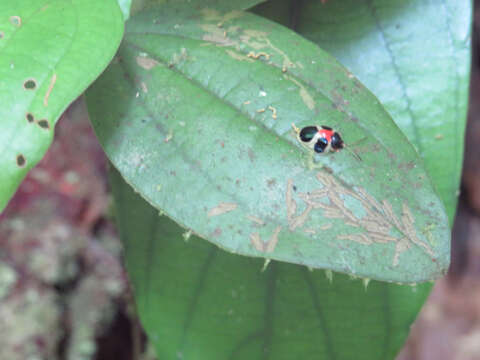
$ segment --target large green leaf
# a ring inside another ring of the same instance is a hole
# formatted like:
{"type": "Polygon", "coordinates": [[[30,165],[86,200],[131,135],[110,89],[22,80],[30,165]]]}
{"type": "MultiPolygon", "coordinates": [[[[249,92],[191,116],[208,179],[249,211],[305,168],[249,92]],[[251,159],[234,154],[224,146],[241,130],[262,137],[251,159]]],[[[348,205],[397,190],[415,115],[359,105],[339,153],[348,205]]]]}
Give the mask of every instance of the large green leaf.
{"type": "Polygon", "coordinates": [[[126,184],[116,171],[111,177],[113,190],[116,201],[117,221],[125,248],[126,264],[134,290],[139,314],[151,342],[155,345],[159,359],[209,360],[242,359],[286,359],[386,360],[394,357],[409,331],[409,326],[428,293],[425,283],[414,287],[406,285],[393,287],[388,283],[372,282],[367,288],[362,280],[353,280],[345,275],[335,274],[330,282],[322,270],[309,271],[306,267],[272,261],[262,273],[262,260],[229,254],[201,239],[183,231],[180,227],[149,205],[126,184]]]}
{"type": "Polygon", "coordinates": [[[455,213],[462,165],[469,80],[472,0],[446,0],[442,1],[408,0],[329,1],[324,4],[315,0],[306,0],[298,8],[295,22],[297,31],[335,56],[357,76],[378,97],[398,125],[416,147],[437,190],[446,207],[451,224],[455,213]]]}
{"type": "Polygon", "coordinates": [[[120,42],[123,31],[123,22],[122,15],[115,0],[16,0],[18,1],[0,1],[0,200],[0,212],[4,208],[19,184],[30,169],[42,158],[52,139],[54,126],[58,118],[65,109],[100,73],[112,58],[120,42]]]}
{"type": "Polygon", "coordinates": [[[289,30],[256,16],[238,11],[222,14],[210,9],[192,13],[185,9],[176,10],[173,14],[165,7],[139,14],[129,21],[127,33],[117,59],[86,94],[93,125],[106,153],[125,178],[143,197],[178,223],[204,238],[232,252],[252,256],[259,256],[383,280],[403,282],[425,281],[442,275],[449,263],[449,231],[443,206],[434,193],[417,154],[374,96],[328,54],[289,30]],[[300,146],[291,127],[292,122],[300,126],[318,123],[340,129],[349,149],[316,159],[322,168],[308,167],[310,153],[300,146]]]}

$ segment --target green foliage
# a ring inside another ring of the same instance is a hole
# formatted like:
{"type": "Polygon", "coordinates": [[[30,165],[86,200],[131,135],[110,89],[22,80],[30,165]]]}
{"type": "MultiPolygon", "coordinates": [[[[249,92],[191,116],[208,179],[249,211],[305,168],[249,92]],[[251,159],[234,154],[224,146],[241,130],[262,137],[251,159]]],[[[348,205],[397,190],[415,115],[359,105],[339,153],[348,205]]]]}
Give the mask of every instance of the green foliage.
{"type": "Polygon", "coordinates": [[[53,128],[63,109],[97,77],[114,55],[123,32],[123,18],[147,8],[127,22],[127,33],[114,62],[86,94],[93,125],[108,156],[120,173],[111,174],[118,221],[142,323],[161,358],[207,359],[266,358],[391,359],[396,355],[431,285],[394,285],[370,279],[409,283],[433,279],[443,274],[449,263],[449,229],[446,213],[431,184],[428,172],[452,222],[461,167],[468,83],[471,1],[446,0],[440,4],[424,0],[302,1],[277,0],[255,7],[254,12],[295,29],[300,35],[260,17],[242,11],[262,1],[180,0],[36,1],[24,0],[0,5],[0,127],[0,206],[2,210],[24,176],[42,157],[53,137],[53,128]],[[316,157],[300,145],[291,123],[299,127],[315,124],[335,127],[348,145],[344,151],[316,157]],[[311,40],[343,63],[350,71],[306,38],[311,40]],[[357,77],[381,100],[387,112],[357,77]],[[356,280],[332,271],[364,277],[356,280]]]}
{"type": "Polygon", "coordinates": [[[455,213],[462,165],[469,82],[472,3],[468,0],[447,0],[438,2],[411,0],[339,1],[329,1],[325,4],[310,0],[305,2],[298,13],[297,31],[333,55],[346,66],[377,96],[398,125],[414,145],[424,161],[426,169],[445,205],[451,224],[455,213]]]}
{"type": "Polygon", "coordinates": [[[408,283],[433,279],[443,274],[449,263],[449,231],[443,207],[433,190],[416,152],[373,95],[329,55],[310,42],[280,26],[253,15],[236,11],[224,13],[209,9],[191,11],[189,7],[163,6],[137,15],[128,22],[126,34],[116,60],[86,94],[93,125],[106,153],[128,182],[154,206],[191,231],[229,251],[249,256],[264,257],[376,279],[408,283]],[[339,129],[350,148],[341,152],[319,156],[312,168],[310,152],[302,148],[292,129],[292,122],[300,126],[320,124],[339,129]]]}
{"type": "Polygon", "coordinates": [[[55,123],[67,106],[86,89],[107,65],[115,53],[123,33],[123,22],[122,15],[115,0],[98,1],[94,0],[51,1],[41,0],[20,0],[18,1],[1,1],[0,6],[0,80],[0,212],[4,208],[20,183],[27,173],[43,156],[52,140],[55,123]]]}
{"type": "Polygon", "coordinates": [[[125,183],[117,172],[112,172],[111,182],[117,203],[117,217],[120,233],[125,245],[126,266],[135,291],[138,310],[143,325],[156,349],[159,359],[207,359],[211,360],[268,358],[275,359],[331,359],[384,360],[393,358],[407,336],[410,325],[428,293],[428,286],[392,286],[386,283],[373,281],[369,284],[359,279],[352,279],[345,275],[326,273],[321,270],[311,271],[303,266],[273,261],[262,272],[263,260],[230,254],[184,230],[165,216],[159,216],[158,210],[149,205],[125,183]]]}

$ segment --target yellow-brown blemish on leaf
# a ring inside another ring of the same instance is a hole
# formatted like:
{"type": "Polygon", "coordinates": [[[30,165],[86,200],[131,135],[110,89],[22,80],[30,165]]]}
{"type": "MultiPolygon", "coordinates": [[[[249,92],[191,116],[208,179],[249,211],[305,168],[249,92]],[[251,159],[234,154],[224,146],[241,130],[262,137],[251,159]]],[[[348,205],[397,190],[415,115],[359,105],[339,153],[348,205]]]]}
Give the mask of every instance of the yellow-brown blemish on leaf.
{"type": "Polygon", "coordinates": [[[182,47],[179,53],[174,53],[172,57],[172,59],[169,64],[169,68],[173,66],[181,63],[188,59],[189,59],[186,48],[182,47]]]}
{"type": "Polygon", "coordinates": [[[251,215],[247,215],[246,218],[255,223],[261,226],[265,225],[265,222],[261,219],[255,216],[251,215]]]}
{"type": "Polygon", "coordinates": [[[272,117],[274,120],[277,119],[277,112],[276,108],[272,107],[273,106],[268,106],[268,108],[271,112],[272,110],[272,117]]]}
{"type": "Polygon", "coordinates": [[[203,17],[206,21],[219,21],[222,17],[222,15],[217,10],[209,8],[206,8],[201,10],[201,13],[203,17]]]}
{"type": "Polygon", "coordinates": [[[45,95],[43,101],[44,106],[48,106],[48,100],[54,87],[57,80],[57,75],[54,73],[51,78],[49,86],[45,95]]]}
{"type": "Polygon", "coordinates": [[[136,63],[141,67],[146,70],[150,70],[159,64],[159,62],[151,58],[143,56],[137,56],[136,59],[136,63]]]}
{"type": "Polygon", "coordinates": [[[236,43],[226,35],[223,30],[214,25],[210,24],[203,24],[199,26],[206,33],[202,36],[202,40],[217,44],[219,46],[231,46],[236,43]]]}
{"type": "Polygon", "coordinates": [[[291,81],[299,87],[299,93],[305,105],[312,111],[315,107],[315,101],[304,85],[299,81],[293,77],[284,74],[284,78],[290,81],[291,81]]]}
{"type": "Polygon", "coordinates": [[[208,217],[212,217],[224,214],[232,211],[236,209],[238,205],[235,203],[222,203],[224,202],[220,203],[215,207],[211,209],[207,212],[208,217]]]}
{"type": "Polygon", "coordinates": [[[293,182],[292,178],[287,180],[286,199],[287,219],[288,223],[290,224],[293,220],[293,218],[296,212],[296,203],[292,196],[293,186],[293,182]]]}
{"type": "Polygon", "coordinates": [[[173,137],[173,131],[171,130],[169,130],[164,140],[165,143],[168,143],[173,137]]]}
{"type": "Polygon", "coordinates": [[[141,88],[144,93],[148,93],[148,88],[145,82],[141,82],[140,85],[141,88]]]}
{"type": "Polygon", "coordinates": [[[400,254],[407,250],[411,247],[411,244],[408,242],[406,238],[402,238],[397,242],[395,247],[395,251],[392,263],[393,266],[398,266],[399,262],[399,258],[400,254]]]}
{"type": "Polygon", "coordinates": [[[235,51],[231,49],[227,49],[226,52],[229,56],[236,60],[242,61],[253,62],[255,61],[241,53],[235,51]]]}
{"type": "Polygon", "coordinates": [[[271,59],[270,58],[270,55],[268,53],[264,52],[260,52],[256,53],[252,51],[250,51],[247,55],[248,58],[258,59],[263,56],[267,60],[271,59]]]}
{"type": "Polygon", "coordinates": [[[253,233],[250,235],[250,239],[252,244],[257,251],[269,253],[273,252],[278,242],[278,236],[282,229],[282,227],[281,226],[277,226],[274,230],[274,231],[269,240],[266,242],[263,241],[258,233],[253,233]]]}
{"type": "Polygon", "coordinates": [[[257,233],[253,233],[250,235],[250,239],[252,244],[257,251],[263,252],[264,250],[264,244],[259,234],[257,233]]]}
{"type": "Polygon", "coordinates": [[[429,225],[428,225],[422,229],[422,234],[424,234],[427,239],[429,243],[433,245],[434,244],[434,240],[433,236],[431,232],[431,230],[435,228],[435,225],[431,224],[429,225]]]}
{"type": "Polygon", "coordinates": [[[333,224],[331,223],[326,223],[328,224],[321,225],[320,228],[322,230],[327,230],[333,227],[333,224]]]}
{"type": "Polygon", "coordinates": [[[332,175],[325,173],[317,173],[317,179],[323,184],[322,188],[314,190],[308,193],[299,193],[298,197],[304,201],[307,207],[300,216],[295,217],[295,212],[289,209],[294,202],[290,188],[293,184],[290,180],[287,185],[287,218],[291,229],[301,226],[306,222],[305,216],[315,209],[321,209],[323,218],[342,219],[345,224],[364,231],[351,234],[343,234],[337,235],[337,239],[353,241],[365,245],[392,243],[396,243],[394,256],[392,262],[394,266],[398,265],[399,257],[402,252],[407,250],[413,245],[418,246],[429,255],[433,257],[433,251],[429,244],[419,239],[414,226],[414,218],[406,203],[402,203],[402,213],[400,217],[396,215],[391,204],[386,199],[380,203],[375,199],[364,189],[359,187],[354,191],[337,181],[332,175]],[[360,217],[356,215],[346,207],[341,197],[351,197],[360,202],[366,215],[360,217]],[[401,237],[396,237],[391,234],[394,229],[401,233],[401,237]]]}
{"type": "Polygon", "coordinates": [[[246,29],[240,37],[240,39],[243,43],[256,50],[266,49],[270,49],[269,53],[273,52],[279,55],[282,60],[282,71],[286,72],[288,68],[296,66],[291,60],[286,53],[279,48],[273,45],[268,37],[268,33],[254,30],[246,29]]]}

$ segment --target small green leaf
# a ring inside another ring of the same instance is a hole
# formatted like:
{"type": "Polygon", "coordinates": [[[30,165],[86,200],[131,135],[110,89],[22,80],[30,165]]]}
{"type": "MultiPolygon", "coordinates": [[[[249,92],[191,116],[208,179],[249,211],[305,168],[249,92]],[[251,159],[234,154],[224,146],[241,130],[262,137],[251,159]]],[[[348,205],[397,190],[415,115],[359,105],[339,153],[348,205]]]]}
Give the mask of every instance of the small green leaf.
{"type": "Polygon", "coordinates": [[[155,345],[159,359],[207,359],[211,360],[268,358],[277,360],[306,359],[382,360],[393,359],[408,334],[409,326],[428,294],[429,283],[416,286],[392,286],[386,283],[349,278],[345,275],[326,273],[321,270],[309,271],[306,267],[273,261],[262,272],[263,260],[229,254],[194,235],[190,236],[177,225],[148,204],[139,196],[114,172],[111,178],[117,213],[117,221],[125,248],[126,265],[134,289],[139,316],[151,342],[155,345]]]}
{"type": "Polygon", "coordinates": [[[462,164],[469,81],[472,4],[472,0],[448,0],[437,2],[422,0],[329,1],[324,4],[318,1],[308,0],[299,7],[296,30],[335,56],[378,96],[397,124],[416,147],[437,190],[446,207],[449,218],[452,224],[456,208],[462,164]]]}
{"type": "Polygon", "coordinates": [[[289,30],[256,16],[238,11],[223,13],[208,9],[193,12],[176,8],[174,17],[166,6],[139,14],[129,21],[126,36],[117,59],[86,95],[95,131],[110,159],[130,184],[152,204],[177,222],[202,237],[232,252],[250,256],[264,257],[387,281],[410,282],[425,281],[442,275],[449,263],[449,231],[443,206],[435,194],[416,152],[373,95],[350,73],[318,47],[289,30]],[[300,145],[292,128],[292,122],[300,127],[314,124],[331,126],[341,132],[348,149],[311,159],[312,154],[300,145]]]}
{"type": "Polygon", "coordinates": [[[65,109],[100,73],[112,58],[119,44],[123,31],[122,15],[115,0],[96,1],[98,0],[46,1],[21,0],[23,1],[1,1],[0,6],[0,203],[1,212],[28,171],[42,158],[52,140],[55,123],[65,109]]]}

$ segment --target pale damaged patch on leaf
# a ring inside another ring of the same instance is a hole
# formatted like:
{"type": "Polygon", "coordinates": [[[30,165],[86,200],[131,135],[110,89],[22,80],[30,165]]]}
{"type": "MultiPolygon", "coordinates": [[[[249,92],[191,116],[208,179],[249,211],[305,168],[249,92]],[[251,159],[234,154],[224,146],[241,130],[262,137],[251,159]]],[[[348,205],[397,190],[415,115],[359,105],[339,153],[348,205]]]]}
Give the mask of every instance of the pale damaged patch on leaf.
{"type": "Polygon", "coordinates": [[[240,11],[233,11],[222,16],[216,10],[206,9],[203,14],[206,23],[200,25],[200,27],[205,33],[201,39],[217,44],[219,46],[232,46],[238,51],[245,51],[245,45],[258,52],[250,51],[247,56],[256,59],[263,57],[268,60],[272,55],[281,60],[280,67],[284,73],[290,68],[296,68],[297,66],[284,51],[273,44],[270,40],[267,32],[250,29],[242,29],[237,26],[230,26],[224,30],[223,25],[229,21],[241,17],[244,13],[240,11]],[[228,33],[233,33],[230,38],[228,33]]]}
{"type": "MultiPolygon", "coordinates": [[[[289,230],[292,231],[299,227],[302,227],[308,219],[310,213],[313,209],[318,208],[318,205],[312,204],[307,203],[306,207],[300,215],[296,215],[297,206],[296,202],[293,198],[293,180],[289,179],[287,182],[286,199],[287,219],[289,226],[289,230]]],[[[327,189],[323,188],[321,189],[317,189],[309,193],[313,197],[319,199],[326,195],[327,189]]],[[[300,192],[300,198],[302,198],[302,194],[300,192]]],[[[319,229],[323,230],[322,227],[319,229]]]]}
{"type": "Polygon", "coordinates": [[[236,209],[238,204],[234,203],[220,203],[215,207],[213,208],[208,211],[208,217],[212,217],[224,214],[232,211],[236,209]]]}
{"type": "Polygon", "coordinates": [[[277,226],[274,231],[269,240],[266,242],[263,241],[258,233],[253,233],[250,235],[250,239],[252,244],[257,251],[269,253],[273,252],[278,242],[278,236],[282,229],[282,227],[281,226],[277,226]]]}
{"type": "Polygon", "coordinates": [[[150,70],[159,64],[159,62],[151,58],[143,56],[137,56],[136,59],[137,64],[141,67],[146,70],[150,70]]]}
{"type": "Polygon", "coordinates": [[[269,60],[271,55],[265,52],[260,52],[256,53],[252,51],[247,54],[247,57],[255,59],[259,59],[259,58],[263,57],[267,60],[269,60]]]}
{"type": "Polygon", "coordinates": [[[45,95],[43,102],[44,106],[48,106],[48,100],[53,89],[57,80],[57,75],[55,74],[53,74],[51,79],[50,82],[49,87],[45,95]]]}
{"type": "Polygon", "coordinates": [[[299,87],[299,93],[305,105],[312,111],[315,107],[315,101],[311,94],[308,91],[305,86],[299,81],[293,77],[292,76],[284,75],[284,78],[292,82],[299,87]]]}
{"type": "Polygon", "coordinates": [[[247,215],[246,218],[251,221],[261,226],[265,225],[265,222],[261,219],[255,216],[251,215],[247,215]]]}
{"type": "Polygon", "coordinates": [[[240,37],[241,42],[257,50],[263,50],[271,56],[275,55],[279,56],[282,60],[281,68],[284,73],[289,68],[295,68],[296,66],[291,60],[289,56],[283,51],[272,43],[268,37],[268,33],[260,31],[246,29],[240,37]]]}
{"type": "Polygon", "coordinates": [[[179,53],[174,53],[170,62],[169,61],[169,66],[176,65],[177,65],[187,60],[189,60],[189,56],[187,54],[187,49],[183,47],[182,46],[179,53]]]}
{"type": "MultiPolygon", "coordinates": [[[[393,266],[398,266],[400,254],[410,249],[413,244],[419,247],[432,258],[434,254],[431,245],[419,239],[414,226],[414,219],[408,206],[403,202],[401,217],[396,216],[390,203],[386,199],[380,203],[369,194],[365,189],[358,187],[355,192],[346,187],[329,174],[317,173],[317,179],[325,186],[306,193],[298,193],[298,197],[305,203],[305,208],[301,214],[296,215],[297,204],[293,198],[293,180],[287,180],[286,200],[287,220],[291,231],[306,224],[312,211],[320,209],[324,218],[335,219],[340,219],[347,225],[362,231],[350,234],[337,235],[337,239],[353,241],[365,245],[395,243],[395,252],[392,262],[393,266]],[[366,214],[361,217],[356,215],[346,207],[342,197],[351,197],[360,202],[366,214]],[[395,232],[401,233],[401,237],[395,236],[395,232]]],[[[325,224],[320,226],[320,230],[328,230],[333,224],[325,224]]]]}
{"type": "Polygon", "coordinates": [[[207,33],[202,36],[202,40],[217,44],[219,46],[232,46],[236,42],[228,37],[226,32],[217,26],[212,24],[203,24],[199,27],[207,33]]]}
{"type": "Polygon", "coordinates": [[[247,56],[246,56],[243,54],[230,49],[227,49],[226,52],[229,56],[236,60],[241,61],[254,62],[254,59],[252,59],[247,56]]]}

